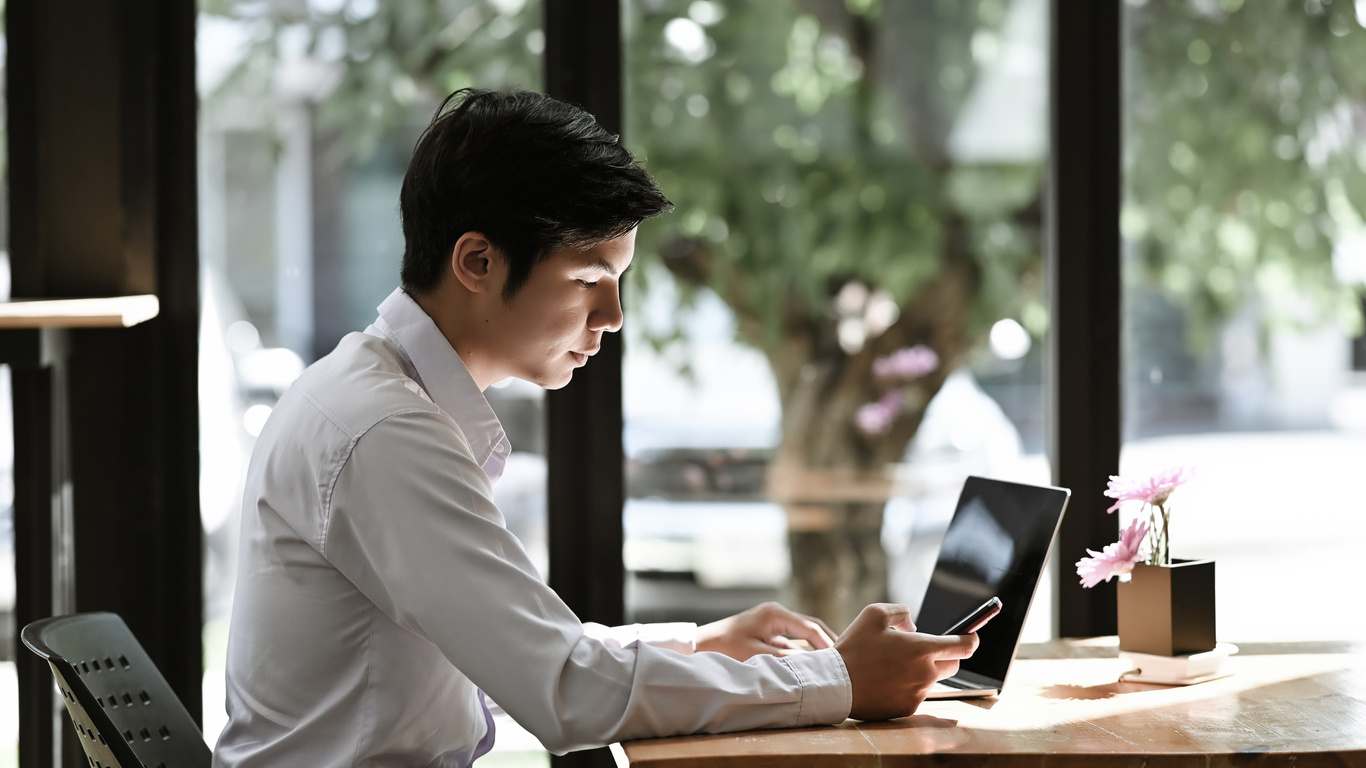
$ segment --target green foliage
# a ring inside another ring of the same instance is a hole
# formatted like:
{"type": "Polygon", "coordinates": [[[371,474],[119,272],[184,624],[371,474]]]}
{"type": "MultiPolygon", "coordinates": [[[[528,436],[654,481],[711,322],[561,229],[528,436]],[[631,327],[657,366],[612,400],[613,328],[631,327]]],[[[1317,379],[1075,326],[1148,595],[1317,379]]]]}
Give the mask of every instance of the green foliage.
{"type": "MultiPolygon", "coordinates": [[[[714,287],[758,333],[749,340],[771,348],[794,326],[827,323],[830,293],[852,279],[883,288],[904,306],[942,268],[946,220],[960,217],[969,223],[968,243],[983,268],[976,326],[1018,309],[1019,274],[1038,267],[1037,231],[1016,221],[1038,195],[1038,168],[954,169],[944,141],[974,78],[973,34],[998,29],[1004,18],[1005,0],[886,6],[873,0],[725,3],[657,0],[627,5],[626,137],[678,207],[677,214],[643,229],[639,250],[647,259],[681,238],[707,258],[694,284],[714,287]]],[[[249,23],[254,31],[250,53],[210,102],[279,98],[300,79],[289,62],[304,53],[319,62],[305,96],[317,99],[322,126],[340,132],[348,156],[364,157],[394,131],[411,133],[449,91],[463,86],[538,85],[539,5],[521,0],[372,0],[341,2],[202,0],[203,12],[249,23]]]]}
{"type": "Polygon", "coordinates": [[[268,3],[249,0],[200,0],[202,13],[244,21],[253,31],[249,54],[209,101],[231,103],[236,99],[256,100],[294,96],[318,100],[320,127],[340,132],[347,157],[367,158],[385,138],[424,125],[446,94],[463,87],[540,87],[540,51],[545,42],[540,29],[540,4],[534,0],[372,0],[307,4],[299,0],[268,3]],[[304,54],[312,61],[304,67],[290,65],[304,54]]]}
{"type": "MultiPolygon", "coordinates": [[[[979,73],[978,62],[999,40],[1008,0],[714,2],[689,0],[640,0],[625,4],[626,139],[677,205],[677,213],[643,227],[639,243],[643,259],[660,258],[687,285],[676,293],[686,304],[691,287],[711,287],[738,312],[750,341],[770,351],[796,330],[831,327],[830,296],[850,279],[887,290],[904,311],[957,254],[969,257],[974,268],[961,337],[971,342],[999,317],[1013,315],[1038,335],[1048,322],[1041,295],[1039,218],[1041,167],[959,164],[947,149],[947,137],[979,73]]],[[[1366,156],[1358,133],[1366,91],[1366,35],[1348,1],[1129,0],[1126,68],[1126,202],[1120,226],[1133,245],[1126,280],[1153,283],[1190,314],[1197,344],[1230,313],[1253,304],[1274,324],[1309,324],[1329,320],[1359,328],[1358,303],[1332,272],[1333,242],[1351,231],[1366,231],[1366,156]]],[[[249,56],[211,101],[279,98],[291,78],[288,60],[302,51],[324,63],[312,87],[323,125],[340,133],[350,156],[365,156],[384,137],[418,128],[445,94],[462,86],[539,85],[540,4],[523,0],[356,0],[343,2],[201,0],[203,12],[240,19],[254,29],[249,56]]],[[[676,339],[677,329],[661,329],[654,343],[676,339]]],[[[639,280],[665,272],[640,268],[639,280]]]]}
{"type": "Polygon", "coordinates": [[[700,269],[674,268],[674,274],[715,289],[756,331],[748,340],[766,348],[776,347],[795,326],[829,323],[831,294],[853,279],[886,290],[904,307],[941,268],[946,248],[944,222],[958,216],[970,222],[970,248],[983,273],[974,324],[981,328],[1020,307],[1020,274],[1038,266],[1037,228],[1017,221],[1039,194],[1040,170],[1037,166],[955,168],[944,142],[975,73],[970,41],[979,30],[994,32],[1003,19],[1003,4],[991,1],[920,4],[891,15],[881,3],[854,0],[794,3],[706,3],[668,0],[630,5],[627,40],[627,139],[677,206],[678,215],[645,225],[638,244],[642,254],[670,254],[685,239],[700,269]]]}
{"type": "Polygon", "coordinates": [[[1366,159],[1357,128],[1366,99],[1366,35],[1350,2],[1189,2],[1185,0],[1154,0],[1129,12],[1126,156],[1127,199],[1122,219],[1123,233],[1136,244],[1128,279],[1153,281],[1178,305],[1189,308],[1195,344],[1205,342],[1218,320],[1252,303],[1271,325],[1309,326],[1332,320],[1353,331],[1361,328],[1355,292],[1336,278],[1331,264],[1334,241],[1347,233],[1366,208],[1366,159]]]}

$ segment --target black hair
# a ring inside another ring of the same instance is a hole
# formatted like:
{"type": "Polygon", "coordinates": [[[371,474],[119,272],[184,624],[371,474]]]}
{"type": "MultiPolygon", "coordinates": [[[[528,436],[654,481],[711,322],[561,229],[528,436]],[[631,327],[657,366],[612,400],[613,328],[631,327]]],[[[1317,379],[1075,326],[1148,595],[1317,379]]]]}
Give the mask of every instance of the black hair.
{"type": "Polygon", "coordinates": [[[457,241],[465,232],[480,232],[502,253],[509,267],[503,298],[509,301],[528,280],[534,265],[561,248],[587,249],[624,235],[646,219],[671,210],[672,205],[614,135],[602,128],[588,112],[535,92],[463,89],[448,96],[417,143],[402,184],[400,204],[405,247],[401,270],[402,286],[411,293],[423,293],[437,287],[457,241]]]}

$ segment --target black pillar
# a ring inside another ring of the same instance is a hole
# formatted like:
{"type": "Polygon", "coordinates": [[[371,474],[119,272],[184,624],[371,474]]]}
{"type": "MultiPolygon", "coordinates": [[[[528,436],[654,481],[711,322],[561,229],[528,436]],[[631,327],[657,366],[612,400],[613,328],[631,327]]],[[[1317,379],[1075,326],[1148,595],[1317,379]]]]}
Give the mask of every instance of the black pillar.
{"type": "MultiPolygon", "coordinates": [[[[551,584],[582,620],[617,625],[624,620],[621,510],[624,502],[620,334],[604,334],[601,351],[576,373],[570,385],[548,394],[548,477],[551,584]]],[[[547,93],[585,108],[608,130],[620,131],[621,117],[619,14],[616,0],[545,0],[546,51],[544,56],[547,93]]]]}
{"type": "Polygon", "coordinates": [[[1089,548],[1098,550],[1118,538],[1118,520],[1104,511],[1109,505],[1103,495],[1109,475],[1117,473],[1121,439],[1120,386],[1120,245],[1119,222],[1121,185],[1121,0],[1053,0],[1051,14],[1051,107],[1048,222],[1048,272],[1051,312],[1048,353],[1049,450],[1054,483],[1073,491],[1059,539],[1060,580],[1056,627],[1062,637],[1107,635],[1116,632],[1115,588],[1109,584],[1082,590],[1071,565],[1089,548]]]}
{"type": "MultiPolygon", "coordinates": [[[[75,611],[119,612],[193,716],[199,720],[202,680],[201,529],[198,506],[198,426],[197,381],[198,287],[196,165],[195,0],[11,0],[6,6],[12,291],[16,298],[92,297],[155,293],[160,301],[159,317],[130,329],[79,329],[68,332],[67,386],[75,611]]],[[[51,766],[31,737],[52,721],[51,708],[38,698],[21,696],[21,765],[51,766]]],[[[44,382],[16,369],[16,449],[19,436],[29,406],[42,406],[44,382]]],[[[43,555],[32,551],[16,573],[20,594],[37,585],[43,555]]],[[[16,457],[16,465],[38,466],[42,456],[16,457]]],[[[30,655],[15,643],[19,658],[30,655]]]]}
{"type": "MultiPolygon", "coordinates": [[[[601,349],[564,389],[548,392],[547,412],[548,494],[550,584],[582,620],[614,625],[624,622],[624,589],[622,513],[624,498],[621,335],[604,333],[601,349]]],[[[549,95],[585,108],[607,129],[620,134],[622,123],[622,55],[619,0],[543,0],[546,46],[544,56],[545,89],[549,95]]],[[[575,753],[553,759],[556,768],[615,765],[606,749],[575,753]]]]}

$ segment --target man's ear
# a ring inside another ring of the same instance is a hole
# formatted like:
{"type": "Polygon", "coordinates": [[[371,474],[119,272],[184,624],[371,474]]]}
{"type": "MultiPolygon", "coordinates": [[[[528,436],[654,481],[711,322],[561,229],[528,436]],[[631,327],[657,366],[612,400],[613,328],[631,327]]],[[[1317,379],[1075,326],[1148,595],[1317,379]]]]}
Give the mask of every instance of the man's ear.
{"type": "Polygon", "coordinates": [[[459,238],[452,251],[450,269],[457,280],[468,290],[475,293],[485,292],[499,288],[502,281],[502,256],[481,232],[467,232],[459,238]]]}

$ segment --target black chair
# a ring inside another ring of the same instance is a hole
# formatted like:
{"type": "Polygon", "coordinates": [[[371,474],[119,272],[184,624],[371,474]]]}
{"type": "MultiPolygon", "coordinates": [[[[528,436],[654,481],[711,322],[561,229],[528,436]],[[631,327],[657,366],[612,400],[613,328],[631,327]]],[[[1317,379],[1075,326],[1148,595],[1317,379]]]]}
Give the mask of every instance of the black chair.
{"type": "Polygon", "coordinates": [[[121,618],[114,613],[89,613],[54,617],[30,623],[20,633],[25,645],[50,664],[91,768],[209,768],[212,758],[198,727],[121,618]]]}

